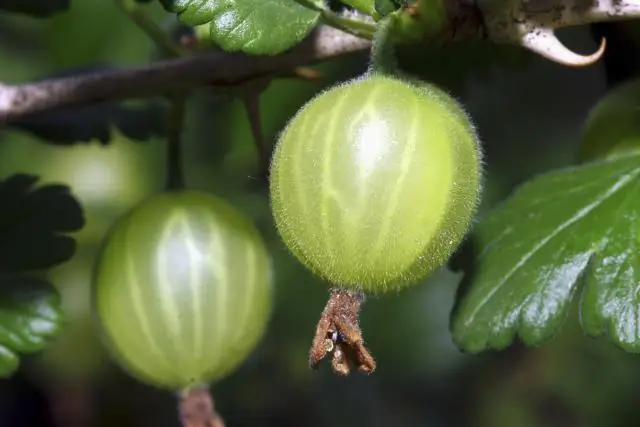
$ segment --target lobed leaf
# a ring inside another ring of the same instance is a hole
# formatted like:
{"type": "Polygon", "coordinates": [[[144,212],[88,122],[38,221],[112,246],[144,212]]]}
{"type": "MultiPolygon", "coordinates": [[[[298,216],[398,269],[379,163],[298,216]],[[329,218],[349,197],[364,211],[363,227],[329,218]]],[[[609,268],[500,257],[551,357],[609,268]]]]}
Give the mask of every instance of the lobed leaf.
{"type": "Polygon", "coordinates": [[[38,18],[47,18],[55,14],[68,10],[70,6],[70,0],[0,0],[0,11],[23,14],[38,18]]]}
{"type": "Polygon", "coordinates": [[[49,268],[70,259],[74,253],[76,245],[75,240],[66,234],[80,230],[85,222],[81,207],[77,200],[71,195],[68,187],[61,185],[47,185],[33,188],[38,178],[32,175],[16,174],[0,182],[0,272],[13,273],[22,271],[49,268]]]}
{"type": "Polygon", "coordinates": [[[225,51],[239,51],[256,55],[274,55],[290,49],[305,38],[317,24],[320,13],[303,6],[294,0],[161,0],[164,7],[171,12],[175,12],[183,23],[193,26],[209,24],[211,39],[225,51]]]}
{"type": "Polygon", "coordinates": [[[585,285],[581,302],[581,317],[584,330],[592,336],[609,335],[614,342],[628,351],[640,352],[640,201],[640,153],[552,172],[539,177],[522,186],[503,204],[478,225],[472,237],[477,250],[476,270],[462,282],[460,299],[452,317],[452,329],[455,343],[463,350],[474,353],[489,349],[504,349],[517,337],[530,346],[540,345],[557,332],[567,314],[570,303],[583,279],[585,285]]]}
{"type": "Polygon", "coordinates": [[[20,354],[32,354],[43,349],[54,336],[62,329],[63,313],[61,306],[61,299],[52,285],[45,281],[38,279],[18,276],[0,279],[0,378],[8,378],[18,369],[20,354]]]}

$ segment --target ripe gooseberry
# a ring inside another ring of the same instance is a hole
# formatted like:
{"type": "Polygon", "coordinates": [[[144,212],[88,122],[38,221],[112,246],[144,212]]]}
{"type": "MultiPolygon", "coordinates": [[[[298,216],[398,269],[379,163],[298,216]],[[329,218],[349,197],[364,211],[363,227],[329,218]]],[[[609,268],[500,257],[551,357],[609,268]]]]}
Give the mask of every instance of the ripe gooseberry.
{"type": "Polygon", "coordinates": [[[106,344],[114,357],[130,374],[147,383],[166,389],[183,390],[217,380],[234,370],[254,348],[264,333],[271,309],[271,274],[269,257],[260,235],[250,220],[225,201],[210,194],[194,191],[170,191],[151,197],[116,222],[108,234],[96,266],[93,290],[93,308],[106,344]]]}
{"type": "Polygon", "coordinates": [[[276,226],[286,246],[308,268],[332,284],[332,292],[317,327],[309,358],[310,365],[315,368],[328,352],[333,352],[332,368],[339,375],[347,375],[351,371],[350,362],[355,361],[360,372],[371,373],[375,368],[375,361],[364,346],[357,316],[365,293],[380,293],[410,285],[442,266],[461,242],[475,212],[481,191],[481,153],[477,133],[467,114],[456,100],[435,86],[414,79],[373,71],[323,92],[300,109],[283,131],[276,146],[271,165],[271,205],[276,226]]]}
{"type": "Polygon", "coordinates": [[[459,244],[467,230],[477,205],[481,188],[481,155],[475,130],[467,115],[453,98],[434,86],[384,75],[369,74],[328,90],[306,104],[289,123],[281,135],[273,156],[271,168],[271,202],[276,226],[286,245],[301,262],[333,285],[373,293],[383,292],[413,283],[442,266],[459,244]]]}

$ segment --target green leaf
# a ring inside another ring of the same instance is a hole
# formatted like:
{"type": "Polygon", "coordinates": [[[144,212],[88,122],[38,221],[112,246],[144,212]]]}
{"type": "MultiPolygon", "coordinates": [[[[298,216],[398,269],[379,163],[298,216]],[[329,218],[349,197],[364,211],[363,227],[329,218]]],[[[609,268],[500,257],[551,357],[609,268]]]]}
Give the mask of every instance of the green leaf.
{"type": "Polygon", "coordinates": [[[211,39],[225,51],[242,51],[249,54],[260,55],[274,55],[290,49],[305,38],[315,26],[321,13],[307,8],[293,0],[160,0],[167,10],[177,13],[179,18],[183,23],[193,26],[209,24],[211,39]]]}
{"type": "Polygon", "coordinates": [[[52,338],[56,336],[61,329],[63,320],[63,311],[61,307],[61,300],[54,287],[47,282],[39,279],[18,276],[0,280],[0,378],[9,378],[18,368],[20,354],[33,354],[43,349],[52,338]]]}
{"type": "Polygon", "coordinates": [[[391,0],[375,0],[374,5],[375,9],[379,15],[384,16],[388,15],[388,14],[393,12],[397,9],[397,5],[391,0]]]}
{"type": "Polygon", "coordinates": [[[355,9],[370,15],[377,15],[376,5],[377,1],[375,0],[341,0],[342,3],[355,9]]]}
{"type": "Polygon", "coordinates": [[[455,342],[463,350],[474,353],[489,349],[502,349],[510,345],[516,336],[530,346],[540,345],[557,333],[564,319],[581,278],[587,280],[581,307],[584,330],[593,335],[610,334],[614,342],[629,350],[640,350],[640,296],[637,291],[640,278],[640,155],[636,154],[608,161],[555,171],[539,177],[522,186],[501,206],[479,223],[471,238],[477,252],[474,270],[462,283],[458,304],[452,317],[452,329],[455,342]]]}
{"type": "Polygon", "coordinates": [[[0,11],[23,14],[38,18],[47,18],[55,14],[68,10],[70,6],[70,0],[0,0],[0,11]]]}
{"type": "Polygon", "coordinates": [[[16,174],[0,182],[0,273],[11,273],[39,269],[46,269],[70,259],[75,251],[76,244],[73,238],[65,234],[79,230],[84,226],[85,220],[79,203],[70,193],[68,187],[61,185],[49,185],[33,188],[38,178],[32,175],[16,174]]]}
{"type": "Polygon", "coordinates": [[[614,157],[618,155],[624,155],[631,151],[640,151],[640,79],[636,78],[625,82],[606,92],[605,96],[591,109],[587,117],[582,137],[582,142],[578,154],[578,160],[582,162],[614,157]]]}

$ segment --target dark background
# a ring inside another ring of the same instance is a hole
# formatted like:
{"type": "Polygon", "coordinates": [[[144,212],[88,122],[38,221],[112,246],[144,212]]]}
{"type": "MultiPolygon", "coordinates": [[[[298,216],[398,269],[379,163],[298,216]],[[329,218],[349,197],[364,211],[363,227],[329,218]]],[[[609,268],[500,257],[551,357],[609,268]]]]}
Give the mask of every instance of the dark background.
{"type": "MultiPolygon", "coordinates": [[[[639,424],[640,359],[624,354],[609,344],[584,337],[574,314],[556,338],[536,350],[515,345],[503,352],[471,356],[462,355],[452,343],[447,324],[460,274],[445,269],[412,289],[368,300],[361,317],[366,339],[379,365],[372,377],[355,374],[346,379],[333,376],[325,366],[319,373],[307,369],[307,354],[316,322],[327,297],[327,288],[286,253],[273,228],[266,190],[257,177],[257,158],[244,109],[239,101],[200,90],[191,99],[185,135],[185,161],[189,187],[212,191],[230,200],[256,222],[268,243],[276,267],[276,303],[268,333],[250,359],[232,375],[212,387],[216,402],[228,426],[275,426],[529,427],[630,426],[639,424]]],[[[17,172],[35,173],[45,182],[66,182],[83,204],[88,224],[77,236],[79,247],[75,258],[49,272],[53,283],[60,289],[71,322],[60,338],[43,353],[25,359],[19,375],[0,382],[0,427],[160,426],[178,426],[175,397],[130,379],[111,363],[96,339],[89,322],[88,297],[91,268],[100,240],[113,220],[138,201],[163,187],[165,143],[160,135],[141,142],[115,131],[109,145],[93,140],[76,144],[45,144],[32,133],[17,129],[0,130],[0,180],[17,172]]],[[[585,54],[596,49],[598,36],[606,33],[610,45],[605,61],[583,69],[566,68],[524,52],[481,43],[447,48],[415,57],[411,65],[422,70],[424,77],[445,87],[463,102],[481,131],[487,166],[485,190],[480,215],[505,198],[514,187],[535,174],[573,163],[586,113],[610,87],[636,73],[638,25],[619,24],[561,31],[561,38],[572,48],[585,54]]],[[[146,37],[109,1],[85,0],[75,1],[71,11],[43,21],[20,17],[0,17],[0,81],[18,84],[76,67],[143,64],[155,54],[146,37]]],[[[360,74],[367,67],[365,55],[325,63],[316,67],[324,76],[319,81],[283,80],[274,82],[262,96],[263,128],[269,145],[295,110],[326,85],[360,74]]],[[[151,7],[154,16],[167,25],[172,22],[159,7],[151,7]]],[[[152,127],[140,117],[129,126],[152,127]]]]}

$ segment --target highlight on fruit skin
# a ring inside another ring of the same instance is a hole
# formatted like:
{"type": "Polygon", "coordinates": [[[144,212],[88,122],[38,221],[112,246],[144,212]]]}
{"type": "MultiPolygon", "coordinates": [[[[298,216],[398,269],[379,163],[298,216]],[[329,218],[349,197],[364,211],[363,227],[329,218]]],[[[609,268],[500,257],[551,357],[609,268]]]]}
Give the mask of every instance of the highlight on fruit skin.
{"type": "Polygon", "coordinates": [[[273,155],[271,167],[271,206],[276,226],[286,246],[310,270],[338,287],[375,293],[384,292],[414,283],[443,265],[458,246],[468,230],[479,201],[482,185],[482,156],[477,133],[469,117],[457,101],[438,87],[419,81],[371,72],[325,91],[307,103],[292,119],[281,134],[273,155]]]}
{"type": "Polygon", "coordinates": [[[105,344],[117,362],[133,376],[144,382],[165,389],[180,390],[212,382],[230,373],[240,365],[254,349],[263,335],[270,316],[272,304],[272,276],[269,256],[261,236],[250,220],[225,201],[210,194],[195,191],[164,192],[146,200],[116,222],[106,238],[95,269],[92,298],[94,314],[105,344]]]}

